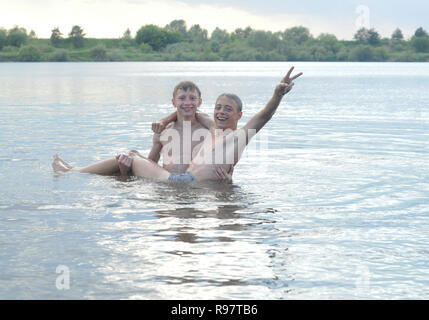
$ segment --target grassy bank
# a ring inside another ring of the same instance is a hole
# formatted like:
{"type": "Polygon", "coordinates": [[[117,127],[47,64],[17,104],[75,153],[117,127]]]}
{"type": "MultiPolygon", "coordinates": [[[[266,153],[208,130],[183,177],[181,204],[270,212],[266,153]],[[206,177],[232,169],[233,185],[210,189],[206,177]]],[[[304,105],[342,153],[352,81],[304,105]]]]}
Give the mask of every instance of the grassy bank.
{"type": "Polygon", "coordinates": [[[425,62],[429,61],[429,37],[423,29],[418,29],[412,38],[405,40],[398,29],[393,33],[391,38],[381,38],[375,30],[361,30],[357,32],[353,41],[338,40],[334,35],[324,33],[315,38],[306,27],[296,27],[275,33],[268,31],[254,30],[250,28],[238,29],[232,33],[216,28],[209,38],[207,31],[194,24],[189,30],[183,20],[175,20],[164,28],[151,25],[142,26],[133,39],[128,29],[123,37],[115,39],[105,39],[85,38],[83,33],[63,39],[60,32],[49,39],[39,39],[32,33],[28,35],[25,29],[17,27],[8,31],[0,28],[0,61],[24,62],[69,61],[75,62],[88,61],[388,61],[425,62]]]}

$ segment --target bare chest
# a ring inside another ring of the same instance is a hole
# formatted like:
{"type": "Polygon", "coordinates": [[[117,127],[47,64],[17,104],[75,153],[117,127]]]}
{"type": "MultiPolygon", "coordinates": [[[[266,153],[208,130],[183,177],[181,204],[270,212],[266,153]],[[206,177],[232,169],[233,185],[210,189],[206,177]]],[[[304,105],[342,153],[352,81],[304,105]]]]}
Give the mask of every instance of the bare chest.
{"type": "Polygon", "coordinates": [[[170,128],[168,128],[161,134],[160,141],[162,145],[161,156],[162,156],[164,165],[176,165],[181,167],[184,165],[189,165],[195,150],[198,149],[198,145],[202,142],[209,131],[198,123],[191,126],[190,123],[187,125],[175,125],[170,128]]]}

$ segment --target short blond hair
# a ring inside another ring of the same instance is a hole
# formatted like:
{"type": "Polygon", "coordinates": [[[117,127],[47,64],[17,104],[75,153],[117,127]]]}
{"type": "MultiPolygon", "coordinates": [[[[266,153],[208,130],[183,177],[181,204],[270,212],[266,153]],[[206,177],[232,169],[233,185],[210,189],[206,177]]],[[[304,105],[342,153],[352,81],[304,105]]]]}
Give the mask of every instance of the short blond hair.
{"type": "Polygon", "coordinates": [[[180,90],[180,89],[184,91],[193,90],[197,91],[200,99],[201,97],[201,92],[197,85],[194,82],[186,80],[187,81],[182,81],[177,84],[174,89],[173,94],[173,98],[175,98],[175,96],[178,90],[180,90]]]}

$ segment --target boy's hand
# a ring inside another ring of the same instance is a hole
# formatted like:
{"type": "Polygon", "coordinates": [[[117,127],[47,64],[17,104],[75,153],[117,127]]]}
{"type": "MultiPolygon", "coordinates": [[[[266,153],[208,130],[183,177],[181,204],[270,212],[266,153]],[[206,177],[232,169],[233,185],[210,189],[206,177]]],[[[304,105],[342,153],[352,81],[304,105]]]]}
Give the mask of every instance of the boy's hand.
{"type": "Polygon", "coordinates": [[[116,156],[116,161],[117,159],[118,164],[121,174],[125,176],[128,175],[129,171],[130,171],[132,166],[133,158],[129,156],[124,154],[121,154],[116,156]]]}
{"type": "Polygon", "coordinates": [[[166,125],[164,121],[160,120],[160,121],[152,123],[152,131],[155,133],[159,134],[165,129],[166,125]]]}
{"type": "Polygon", "coordinates": [[[228,171],[225,170],[221,165],[217,165],[214,169],[215,172],[217,177],[221,180],[225,180],[229,182],[232,182],[232,176],[234,168],[235,167],[231,165],[228,171]]]}
{"type": "Polygon", "coordinates": [[[275,90],[275,95],[281,97],[282,97],[290,91],[291,91],[294,84],[293,81],[294,80],[301,76],[303,73],[301,72],[296,75],[292,77],[291,76],[292,70],[293,72],[294,67],[291,67],[287,74],[286,75],[276,87],[275,90]]]}
{"type": "Polygon", "coordinates": [[[143,158],[143,156],[136,150],[131,150],[128,152],[128,156],[133,157],[138,156],[143,158]]]}

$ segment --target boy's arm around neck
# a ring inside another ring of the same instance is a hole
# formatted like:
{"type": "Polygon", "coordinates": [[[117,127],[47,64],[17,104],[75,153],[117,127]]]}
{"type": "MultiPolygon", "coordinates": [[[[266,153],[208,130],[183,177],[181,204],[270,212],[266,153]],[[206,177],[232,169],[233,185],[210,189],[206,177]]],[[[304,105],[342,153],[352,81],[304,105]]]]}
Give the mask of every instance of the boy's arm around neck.
{"type": "Polygon", "coordinates": [[[176,111],[156,122],[152,123],[152,131],[156,134],[160,134],[166,127],[166,126],[172,122],[178,121],[177,120],[177,111],[176,111]]]}
{"type": "Polygon", "coordinates": [[[198,110],[195,115],[196,116],[196,120],[202,125],[209,130],[214,129],[215,125],[215,123],[211,117],[207,114],[202,112],[198,112],[198,110]]]}

